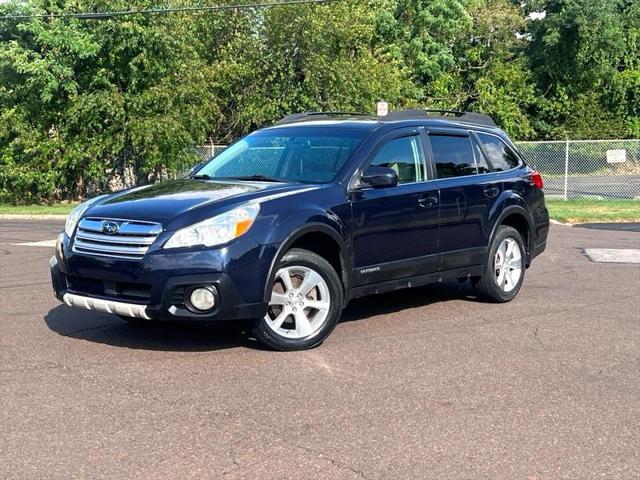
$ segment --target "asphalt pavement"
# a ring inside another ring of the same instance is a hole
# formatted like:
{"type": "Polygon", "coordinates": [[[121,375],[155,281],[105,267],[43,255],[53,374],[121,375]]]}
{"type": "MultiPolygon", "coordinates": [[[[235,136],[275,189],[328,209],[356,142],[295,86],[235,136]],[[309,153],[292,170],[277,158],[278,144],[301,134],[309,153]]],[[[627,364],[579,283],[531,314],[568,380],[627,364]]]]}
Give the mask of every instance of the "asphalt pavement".
{"type": "Polygon", "coordinates": [[[469,285],[454,283],[364,298],[350,304],[333,335],[320,347],[306,352],[278,353],[263,350],[234,327],[132,326],[110,315],[73,310],[58,303],[52,295],[47,267],[52,248],[13,244],[53,240],[62,224],[48,221],[0,221],[0,478],[13,479],[285,479],[640,479],[640,266],[591,262],[583,253],[585,248],[640,248],[640,233],[552,226],[549,248],[527,272],[523,289],[512,303],[499,305],[477,302],[469,285]]]}
{"type": "MultiPolygon", "coordinates": [[[[568,194],[570,198],[590,197],[608,199],[631,199],[640,197],[640,175],[607,175],[606,174],[571,174],[568,178],[568,194]]],[[[564,195],[564,176],[559,175],[553,176],[543,174],[546,195],[564,195]]]]}

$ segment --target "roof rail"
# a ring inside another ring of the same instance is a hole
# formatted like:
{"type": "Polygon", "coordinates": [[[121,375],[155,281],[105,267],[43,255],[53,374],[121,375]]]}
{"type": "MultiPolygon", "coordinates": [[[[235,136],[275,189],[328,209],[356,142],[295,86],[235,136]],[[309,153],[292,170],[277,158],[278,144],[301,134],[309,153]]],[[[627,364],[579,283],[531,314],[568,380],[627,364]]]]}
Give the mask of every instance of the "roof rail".
{"type": "Polygon", "coordinates": [[[393,121],[396,120],[406,120],[419,118],[432,119],[452,119],[449,117],[453,116],[455,120],[462,122],[494,127],[496,126],[495,122],[489,115],[472,112],[467,112],[452,110],[428,109],[411,109],[406,110],[391,112],[387,115],[381,118],[381,120],[393,121]],[[435,113],[440,115],[431,115],[435,113]]]}
{"type": "Polygon", "coordinates": [[[274,125],[280,125],[301,122],[309,120],[331,119],[337,116],[345,116],[349,117],[360,116],[371,117],[372,115],[367,113],[357,112],[331,111],[333,112],[304,112],[292,114],[285,117],[274,123],[274,125]]]}

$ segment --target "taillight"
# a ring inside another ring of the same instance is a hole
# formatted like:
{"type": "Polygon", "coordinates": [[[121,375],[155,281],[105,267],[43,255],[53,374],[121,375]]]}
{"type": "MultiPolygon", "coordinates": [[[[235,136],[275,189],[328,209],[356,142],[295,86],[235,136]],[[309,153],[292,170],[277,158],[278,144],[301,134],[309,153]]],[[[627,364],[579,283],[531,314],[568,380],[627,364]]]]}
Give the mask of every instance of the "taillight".
{"type": "Polygon", "coordinates": [[[541,174],[537,171],[533,171],[530,176],[531,180],[531,181],[538,189],[542,189],[544,185],[544,183],[541,174]]]}

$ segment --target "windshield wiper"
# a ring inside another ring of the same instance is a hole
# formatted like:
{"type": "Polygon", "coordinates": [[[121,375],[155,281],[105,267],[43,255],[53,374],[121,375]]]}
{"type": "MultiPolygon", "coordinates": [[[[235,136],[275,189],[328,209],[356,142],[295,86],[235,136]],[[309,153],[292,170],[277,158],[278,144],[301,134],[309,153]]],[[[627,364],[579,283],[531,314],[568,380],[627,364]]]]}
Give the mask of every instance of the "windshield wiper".
{"type": "Polygon", "coordinates": [[[226,179],[241,180],[256,181],[277,182],[281,183],[286,182],[290,182],[291,180],[284,179],[276,177],[265,176],[260,174],[256,174],[254,175],[222,177],[226,179]]]}
{"type": "Polygon", "coordinates": [[[192,179],[201,180],[199,179],[208,180],[230,180],[251,181],[255,181],[276,182],[280,183],[291,182],[296,182],[293,180],[289,180],[276,177],[265,176],[260,174],[241,176],[233,176],[213,177],[207,174],[199,174],[191,177],[192,179]]]}

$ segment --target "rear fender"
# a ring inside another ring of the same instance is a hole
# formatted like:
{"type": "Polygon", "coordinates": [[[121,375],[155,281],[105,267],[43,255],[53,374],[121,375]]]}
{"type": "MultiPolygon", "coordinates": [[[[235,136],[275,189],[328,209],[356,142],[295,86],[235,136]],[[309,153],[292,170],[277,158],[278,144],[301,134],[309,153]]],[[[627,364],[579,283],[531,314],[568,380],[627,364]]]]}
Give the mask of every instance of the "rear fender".
{"type": "Polygon", "coordinates": [[[532,216],[530,213],[525,200],[520,196],[514,193],[512,193],[503,200],[499,215],[496,216],[492,226],[490,239],[490,243],[493,239],[497,229],[508,216],[515,214],[521,216],[525,221],[527,225],[527,238],[522,239],[525,240],[527,265],[530,263],[531,250],[533,247],[534,223],[532,216]]]}

